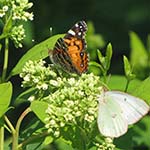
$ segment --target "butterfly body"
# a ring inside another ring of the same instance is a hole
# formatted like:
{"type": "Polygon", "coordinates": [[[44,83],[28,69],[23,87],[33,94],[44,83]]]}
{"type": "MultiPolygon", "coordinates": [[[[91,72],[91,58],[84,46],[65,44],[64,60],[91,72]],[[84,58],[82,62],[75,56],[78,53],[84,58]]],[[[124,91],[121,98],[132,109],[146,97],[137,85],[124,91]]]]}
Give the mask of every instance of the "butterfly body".
{"type": "Polygon", "coordinates": [[[86,72],[88,67],[88,55],[86,51],[86,47],[87,47],[85,39],[85,34],[87,30],[87,26],[85,22],[83,21],[79,21],[81,22],[76,23],[67,33],[64,37],[65,38],[59,38],[56,43],[52,52],[50,52],[50,57],[53,63],[60,67],[67,72],[71,73],[75,73],[81,75],[81,74],[86,72]]]}

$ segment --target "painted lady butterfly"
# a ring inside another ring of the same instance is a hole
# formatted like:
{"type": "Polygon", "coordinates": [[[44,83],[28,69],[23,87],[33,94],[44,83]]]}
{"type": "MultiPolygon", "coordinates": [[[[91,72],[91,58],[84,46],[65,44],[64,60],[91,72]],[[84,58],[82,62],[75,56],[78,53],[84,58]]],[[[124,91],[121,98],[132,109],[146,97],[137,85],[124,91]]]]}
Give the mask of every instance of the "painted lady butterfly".
{"type": "Polygon", "coordinates": [[[50,58],[53,63],[60,67],[65,71],[71,73],[75,73],[81,75],[81,74],[86,72],[88,67],[88,55],[86,52],[87,45],[86,44],[85,38],[85,34],[87,30],[87,26],[85,22],[86,21],[80,21],[74,25],[67,33],[64,37],[65,38],[59,38],[56,43],[54,47],[54,50],[49,52],[50,58]]]}

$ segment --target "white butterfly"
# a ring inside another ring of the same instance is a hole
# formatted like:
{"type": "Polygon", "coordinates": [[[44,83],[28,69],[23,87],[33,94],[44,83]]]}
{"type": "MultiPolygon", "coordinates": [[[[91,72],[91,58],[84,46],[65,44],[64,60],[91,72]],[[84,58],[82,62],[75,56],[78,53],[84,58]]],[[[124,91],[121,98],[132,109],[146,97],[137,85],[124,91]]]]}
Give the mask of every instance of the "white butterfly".
{"type": "Polygon", "coordinates": [[[147,114],[150,108],[142,99],[129,95],[129,94],[117,91],[108,91],[101,94],[98,99],[99,103],[98,112],[98,120],[97,118],[98,126],[99,130],[101,134],[107,137],[112,137],[112,138],[121,136],[122,135],[126,133],[128,129],[128,125],[129,125],[133,124],[139,120],[145,115],[147,114]]]}

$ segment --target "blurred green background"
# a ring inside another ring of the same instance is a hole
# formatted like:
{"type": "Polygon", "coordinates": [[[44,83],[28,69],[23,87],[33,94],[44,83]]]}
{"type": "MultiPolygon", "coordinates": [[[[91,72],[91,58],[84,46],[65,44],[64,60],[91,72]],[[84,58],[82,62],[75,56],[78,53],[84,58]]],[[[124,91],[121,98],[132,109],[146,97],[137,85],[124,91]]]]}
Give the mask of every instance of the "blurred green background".
{"type": "MultiPolygon", "coordinates": [[[[21,49],[15,50],[14,53],[12,51],[15,49],[13,44],[11,44],[10,54],[11,54],[9,62],[9,68],[13,68],[20,58],[34,45],[48,38],[53,35],[61,33],[66,33],[77,21],[84,20],[88,23],[89,27],[89,36],[87,36],[88,45],[88,49],[91,55],[91,59],[95,59],[96,49],[100,48],[103,52],[110,41],[113,47],[113,56],[112,61],[111,68],[110,72],[114,74],[123,74],[123,64],[122,57],[125,53],[125,55],[129,56],[130,52],[129,35],[129,31],[133,31],[137,33],[144,43],[146,45],[147,36],[150,32],[150,0],[94,0],[37,0],[29,0],[34,4],[31,10],[34,14],[34,20],[31,22],[25,23],[26,29],[26,37],[24,43],[24,47],[21,49]],[[93,42],[90,45],[90,41],[95,41],[93,42]],[[52,28],[52,32],[50,32],[50,28],[52,28]],[[94,37],[91,36],[94,35],[94,37]]],[[[15,76],[11,79],[14,85],[19,90],[14,90],[14,97],[22,90],[20,87],[21,79],[15,76]]],[[[141,131],[144,136],[143,137],[144,140],[139,142],[139,139],[133,140],[141,144],[148,145],[146,140],[147,140],[149,135],[144,133],[141,131]],[[146,141],[147,143],[142,142],[146,141]]],[[[23,108],[15,110],[14,115],[11,114],[11,118],[15,123],[17,118],[15,114],[19,114],[22,109],[23,108]]],[[[3,60],[1,54],[0,63],[0,68],[2,68],[2,64],[3,60]]],[[[127,138],[128,142],[131,142],[131,140],[127,138]]],[[[149,149],[144,147],[144,150],[149,149]]],[[[29,120],[25,121],[29,123],[29,120]]],[[[21,107],[26,107],[25,105],[21,107]]]]}
{"type": "MultiPolygon", "coordinates": [[[[147,36],[150,31],[150,0],[111,0],[113,1],[105,0],[73,0],[75,1],[67,0],[54,0],[56,1],[49,0],[45,0],[33,1],[34,5],[32,9],[34,13],[34,19],[31,23],[26,25],[27,27],[27,37],[25,41],[27,47],[25,47],[25,52],[29,48],[34,44],[38,43],[53,35],[60,33],[64,33],[70,28],[79,20],[83,20],[92,22],[94,26],[96,34],[101,34],[106,44],[102,43],[97,44],[97,48],[103,49],[109,41],[111,42],[113,47],[113,58],[111,70],[111,73],[119,74],[123,74],[123,69],[119,69],[123,67],[122,59],[122,55],[125,54],[128,56],[130,51],[129,40],[129,31],[135,31],[145,43],[147,36]],[[49,31],[52,26],[52,33],[49,31]],[[34,42],[30,41],[34,38],[34,42]]],[[[93,49],[94,54],[96,49],[93,49]]]]}
{"type": "MultiPolygon", "coordinates": [[[[77,21],[82,20],[89,21],[93,23],[96,34],[101,34],[106,44],[100,43],[96,45],[96,49],[93,49],[93,54],[97,48],[104,49],[107,43],[111,41],[113,48],[113,58],[111,70],[111,73],[119,74],[123,74],[123,69],[119,69],[123,67],[122,58],[123,53],[128,56],[130,51],[129,40],[129,31],[133,31],[137,33],[142,40],[146,44],[147,35],[150,31],[150,0],[111,0],[113,1],[105,0],[73,0],[75,1],[67,0],[40,0],[36,1],[34,0],[30,0],[34,4],[31,10],[34,14],[34,21],[27,23],[25,23],[26,29],[26,38],[24,42],[24,48],[19,50],[15,53],[11,54],[11,58],[9,62],[10,68],[14,66],[22,55],[30,48],[34,45],[44,40],[52,35],[58,34],[60,33],[64,33],[74,25],[77,21]],[[52,28],[52,32],[50,32],[50,28],[52,28]]],[[[0,64],[3,62],[1,57],[0,64]]],[[[13,50],[13,43],[11,48],[13,50]]],[[[94,38],[91,40],[95,40],[94,38]]]]}

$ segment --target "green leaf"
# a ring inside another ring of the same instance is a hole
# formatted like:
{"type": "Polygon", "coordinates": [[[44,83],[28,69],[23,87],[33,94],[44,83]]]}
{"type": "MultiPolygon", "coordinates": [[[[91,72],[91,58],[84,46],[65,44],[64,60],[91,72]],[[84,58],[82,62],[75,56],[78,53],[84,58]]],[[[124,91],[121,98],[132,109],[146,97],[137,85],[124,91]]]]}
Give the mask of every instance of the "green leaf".
{"type": "Polygon", "coordinates": [[[125,87],[127,82],[125,76],[113,75],[112,75],[109,80],[108,83],[108,87],[113,90],[119,90],[124,91],[125,87]]]}
{"type": "Polygon", "coordinates": [[[98,67],[94,65],[89,65],[88,70],[88,72],[92,72],[93,74],[98,76],[102,75],[102,72],[99,67],[98,67]]]}
{"type": "Polygon", "coordinates": [[[105,63],[105,59],[102,54],[100,50],[97,50],[97,52],[98,58],[101,64],[103,65],[105,63]]]}
{"type": "Polygon", "coordinates": [[[41,136],[44,132],[45,131],[45,127],[44,127],[42,122],[39,120],[36,119],[38,118],[33,118],[28,122],[26,124],[26,129],[21,132],[19,138],[23,141],[27,139],[28,136],[28,141],[22,145],[24,146],[21,148],[26,150],[29,149],[34,150],[34,146],[35,146],[35,150],[39,150],[38,149],[37,147],[41,146],[40,147],[39,149],[41,150],[43,146],[42,145],[45,138],[45,135],[41,136]]]}
{"type": "Polygon", "coordinates": [[[109,70],[112,56],[112,46],[110,42],[107,46],[105,60],[105,64],[106,66],[105,65],[106,70],[109,70]]]}
{"type": "MultiPolygon", "coordinates": [[[[114,139],[114,144],[115,144],[118,149],[119,147],[119,150],[134,150],[132,149],[133,143],[133,141],[131,140],[133,136],[133,132],[130,128],[127,133],[124,135],[116,139],[114,139]]],[[[116,147],[115,150],[117,150],[116,147]]]]}
{"type": "Polygon", "coordinates": [[[130,32],[130,39],[131,53],[130,57],[131,65],[133,66],[133,70],[135,71],[137,75],[144,74],[141,71],[141,69],[143,69],[147,67],[148,55],[145,47],[140,39],[137,35],[136,33],[132,32],[130,32]]]}
{"type": "MultiPolygon", "coordinates": [[[[126,77],[125,76],[113,75],[112,75],[109,80],[108,85],[108,86],[111,90],[115,90],[124,91],[127,83],[126,77]]],[[[135,79],[131,81],[128,87],[128,92],[130,93],[134,92],[132,91],[136,89],[134,88],[137,88],[141,83],[141,81],[137,79],[135,79]]]]}
{"type": "Polygon", "coordinates": [[[35,45],[34,47],[29,50],[28,51],[19,61],[16,65],[11,72],[10,76],[11,75],[12,76],[16,75],[20,73],[25,63],[29,60],[38,60],[46,58],[48,55],[48,50],[52,50],[55,44],[58,39],[59,38],[64,36],[64,34],[58,34],[60,35],[56,35],[44,41],[39,44],[35,45]]]}
{"type": "MultiPolygon", "coordinates": [[[[147,38],[147,49],[148,49],[148,68],[150,68],[150,34],[149,33],[147,38]]],[[[149,70],[149,69],[148,70],[149,70]]]]}
{"type": "Polygon", "coordinates": [[[104,70],[101,64],[98,63],[94,61],[90,61],[89,65],[99,67],[102,72],[104,72],[104,70]]]}
{"type": "Polygon", "coordinates": [[[51,144],[52,143],[54,139],[50,136],[47,136],[43,142],[43,146],[44,144],[45,146],[51,144]]]}
{"type": "Polygon", "coordinates": [[[12,27],[12,21],[13,23],[12,18],[12,12],[8,19],[5,25],[3,30],[4,34],[9,34],[10,30],[12,27]]]}
{"type": "Polygon", "coordinates": [[[150,104],[150,77],[147,78],[143,81],[141,82],[139,86],[138,85],[132,93],[134,95],[143,99],[149,104],[150,104]]]}
{"type": "Polygon", "coordinates": [[[150,121],[149,116],[146,116],[143,118],[136,124],[129,129],[127,133],[119,138],[114,140],[114,144],[118,147],[121,149],[119,150],[131,150],[135,149],[142,150],[144,146],[146,146],[150,147],[150,141],[149,143],[150,137],[149,138],[150,132],[150,125],[149,127],[150,121]]]}
{"type": "Polygon", "coordinates": [[[73,125],[69,126],[69,124],[67,127],[62,129],[61,132],[62,136],[68,144],[71,143],[72,147],[75,149],[81,150],[86,149],[85,146],[86,145],[88,140],[87,137],[87,136],[84,129],[83,129],[78,126],[71,126],[73,125]]]}
{"type": "Polygon", "coordinates": [[[131,54],[131,63],[132,65],[136,65],[141,64],[139,65],[145,66],[147,61],[147,54],[146,49],[139,37],[138,37],[136,33],[132,32],[130,32],[130,38],[131,54]]]}
{"type": "Polygon", "coordinates": [[[4,83],[0,84],[0,117],[6,112],[10,103],[12,94],[12,86],[11,82],[6,82],[8,83],[4,83]]]}
{"type": "Polygon", "coordinates": [[[126,56],[123,56],[124,66],[124,71],[127,79],[130,80],[134,79],[135,77],[134,73],[133,75],[132,72],[131,66],[126,56]]]}
{"type": "Polygon", "coordinates": [[[131,80],[128,86],[127,92],[129,93],[133,93],[134,90],[138,87],[139,87],[142,81],[141,80],[134,78],[136,79],[131,80]]]}
{"type": "Polygon", "coordinates": [[[48,103],[41,101],[33,101],[30,106],[31,109],[36,115],[43,123],[47,123],[45,121],[45,119],[47,116],[46,111],[48,107],[48,103]]]}
{"type": "Polygon", "coordinates": [[[150,52],[150,34],[148,34],[147,41],[147,47],[149,54],[150,52]]]}
{"type": "Polygon", "coordinates": [[[28,99],[30,96],[35,94],[36,90],[35,88],[30,88],[28,89],[20,94],[19,94],[15,100],[14,105],[17,105],[24,102],[28,101],[28,99]]]}
{"type": "Polygon", "coordinates": [[[33,142],[29,144],[24,148],[27,150],[41,150],[42,148],[42,143],[44,139],[42,139],[36,142],[33,142]]]}
{"type": "Polygon", "coordinates": [[[97,52],[98,58],[101,64],[101,69],[104,74],[107,73],[108,69],[109,71],[111,61],[112,53],[112,47],[110,43],[107,45],[106,54],[105,58],[100,51],[101,50],[97,50],[97,52]]]}
{"type": "Polygon", "coordinates": [[[150,139],[150,136],[149,138],[150,132],[150,120],[149,116],[145,116],[141,121],[137,123],[137,125],[133,127],[133,131],[136,133],[133,134],[133,138],[132,138],[134,142],[136,145],[136,146],[140,146],[147,145],[145,146],[150,147],[150,141],[149,143],[150,139]]]}
{"type": "Polygon", "coordinates": [[[101,34],[99,34],[95,33],[95,29],[93,23],[92,22],[88,22],[87,24],[88,26],[88,30],[86,38],[88,45],[88,50],[89,48],[92,52],[94,48],[95,49],[96,49],[100,47],[104,47],[105,46],[105,42],[101,34]]]}
{"type": "Polygon", "coordinates": [[[88,30],[87,35],[93,35],[95,33],[95,29],[93,24],[90,20],[87,24],[88,26],[88,30]]]}
{"type": "Polygon", "coordinates": [[[125,75],[128,77],[131,73],[132,71],[131,70],[131,66],[126,56],[123,56],[124,66],[125,75]]]}
{"type": "MultiPolygon", "coordinates": [[[[71,143],[68,139],[68,141],[64,139],[62,137],[58,139],[54,142],[56,143],[59,150],[62,150],[60,149],[65,150],[74,150],[72,146],[71,147],[71,143]]],[[[69,134],[70,134],[70,133],[69,132],[69,134]]],[[[73,135],[72,134],[72,136],[73,136],[73,135]]]]}

